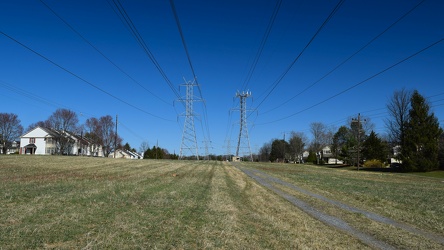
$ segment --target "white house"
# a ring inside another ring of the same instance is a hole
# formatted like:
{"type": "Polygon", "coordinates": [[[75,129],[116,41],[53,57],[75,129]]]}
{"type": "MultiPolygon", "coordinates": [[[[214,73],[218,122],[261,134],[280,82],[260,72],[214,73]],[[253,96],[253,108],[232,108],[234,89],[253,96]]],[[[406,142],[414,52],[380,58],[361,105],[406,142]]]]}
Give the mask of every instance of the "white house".
{"type": "Polygon", "coordinates": [[[112,152],[111,152],[108,157],[111,158],[117,158],[134,159],[144,159],[142,158],[144,157],[139,154],[138,153],[125,150],[118,149],[114,152],[116,153],[112,152]]]}
{"type": "Polygon", "coordinates": [[[56,146],[55,139],[58,135],[54,134],[52,131],[39,127],[37,127],[32,130],[28,132],[20,137],[20,145],[21,145],[19,153],[22,154],[30,154],[43,155],[48,154],[55,153],[56,146]]]}
{"type": "Polygon", "coordinates": [[[60,140],[66,140],[66,147],[62,153],[70,155],[84,155],[103,156],[103,153],[101,153],[101,147],[92,147],[90,141],[83,137],[64,131],[59,131],[52,129],[40,127],[38,126],[20,137],[20,145],[21,145],[19,153],[22,154],[51,155],[59,152],[60,148],[60,140]],[[96,148],[95,152],[91,152],[91,148],[96,148]]]}
{"type": "Polygon", "coordinates": [[[332,151],[330,146],[325,146],[322,150],[322,151],[321,155],[323,160],[324,160],[325,164],[343,164],[343,161],[341,160],[339,160],[333,157],[334,155],[332,151]]]}

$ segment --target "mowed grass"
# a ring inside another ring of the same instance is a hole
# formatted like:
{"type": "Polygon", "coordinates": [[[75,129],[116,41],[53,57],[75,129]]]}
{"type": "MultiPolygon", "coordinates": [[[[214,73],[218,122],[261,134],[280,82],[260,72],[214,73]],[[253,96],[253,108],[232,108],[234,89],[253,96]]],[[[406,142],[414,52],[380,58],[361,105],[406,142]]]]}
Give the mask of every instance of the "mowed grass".
{"type": "Polygon", "coordinates": [[[128,160],[77,157],[2,155],[0,159],[0,249],[95,249],[99,248],[126,249],[292,249],[320,248],[325,249],[364,249],[369,248],[349,235],[327,226],[308,216],[285,200],[259,185],[227,162],[183,161],[128,160]]]}
{"type": "MultiPolygon", "coordinates": [[[[444,236],[444,179],[433,177],[418,176],[414,174],[387,173],[349,170],[310,165],[255,163],[243,163],[243,166],[256,168],[309,191],[360,209],[378,214],[399,222],[412,226],[418,229],[438,235],[444,236]]],[[[360,214],[345,211],[337,207],[309,196],[300,193],[285,187],[279,187],[287,192],[306,201],[316,208],[325,211],[331,215],[340,217],[353,226],[390,244],[403,249],[419,248],[428,249],[440,249],[444,246],[386,224],[374,222],[360,214]]]]}

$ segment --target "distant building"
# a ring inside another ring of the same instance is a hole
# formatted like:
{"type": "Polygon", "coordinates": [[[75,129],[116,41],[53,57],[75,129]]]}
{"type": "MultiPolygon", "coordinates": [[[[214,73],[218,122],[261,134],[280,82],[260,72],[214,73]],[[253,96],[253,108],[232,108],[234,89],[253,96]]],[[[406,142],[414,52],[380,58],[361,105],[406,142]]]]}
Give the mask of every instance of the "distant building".
{"type": "MultiPolygon", "coordinates": [[[[13,141],[11,145],[12,146],[6,149],[6,154],[11,154],[18,153],[19,151],[20,145],[20,141],[13,141]]],[[[3,147],[0,147],[0,154],[3,154],[3,147]]]]}
{"type": "Polygon", "coordinates": [[[116,158],[133,159],[143,159],[143,156],[135,152],[125,150],[118,149],[114,152],[111,152],[108,157],[111,158],[116,158]]]}

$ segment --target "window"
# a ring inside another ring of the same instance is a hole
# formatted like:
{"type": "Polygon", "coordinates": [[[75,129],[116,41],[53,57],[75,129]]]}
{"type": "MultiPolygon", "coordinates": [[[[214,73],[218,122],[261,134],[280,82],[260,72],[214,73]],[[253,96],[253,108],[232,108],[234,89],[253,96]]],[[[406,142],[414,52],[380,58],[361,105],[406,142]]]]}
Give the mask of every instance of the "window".
{"type": "Polygon", "coordinates": [[[35,143],[35,138],[29,138],[29,143],[35,143]]]}

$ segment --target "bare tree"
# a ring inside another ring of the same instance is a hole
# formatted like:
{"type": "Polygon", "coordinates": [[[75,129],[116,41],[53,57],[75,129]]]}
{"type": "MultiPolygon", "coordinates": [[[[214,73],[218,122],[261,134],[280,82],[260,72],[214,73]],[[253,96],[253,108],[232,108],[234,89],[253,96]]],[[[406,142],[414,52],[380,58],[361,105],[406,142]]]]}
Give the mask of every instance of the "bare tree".
{"type": "Polygon", "coordinates": [[[44,124],[49,125],[49,128],[54,130],[60,135],[57,139],[57,150],[59,154],[68,153],[70,148],[74,142],[74,138],[71,137],[71,134],[78,132],[78,117],[76,113],[70,110],[66,109],[57,109],[48,119],[44,124]]]}
{"type": "Polygon", "coordinates": [[[389,114],[389,118],[385,120],[385,123],[388,131],[388,135],[391,142],[393,146],[398,145],[402,147],[405,141],[405,132],[409,117],[410,104],[410,100],[412,95],[412,91],[407,90],[404,88],[398,91],[395,91],[392,97],[387,105],[388,112],[389,114]]]}
{"type": "Polygon", "coordinates": [[[88,118],[85,123],[85,126],[86,130],[85,137],[91,142],[89,145],[91,154],[97,157],[98,153],[99,147],[102,143],[102,142],[99,135],[101,130],[100,126],[99,121],[97,118],[93,117],[92,118],[88,118]]]}
{"type": "Polygon", "coordinates": [[[143,154],[148,148],[149,150],[149,145],[148,141],[143,141],[140,146],[139,149],[140,153],[141,153],[143,154]]]}
{"type": "Polygon", "coordinates": [[[312,134],[313,138],[312,141],[312,145],[311,145],[314,151],[317,152],[321,151],[322,149],[325,145],[327,130],[327,126],[324,124],[320,122],[314,122],[310,124],[310,130],[312,134]]]}
{"type": "Polygon", "coordinates": [[[300,132],[296,132],[292,131],[291,134],[291,136],[289,142],[290,147],[293,160],[295,160],[296,161],[301,159],[303,152],[308,140],[304,133],[300,132]]]}
{"type": "Polygon", "coordinates": [[[0,113],[0,141],[3,153],[4,154],[6,154],[7,149],[11,147],[14,140],[18,139],[23,132],[23,128],[17,115],[12,113],[0,113]]]}
{"type": "Polygon", "coordinates": [[[56,130],[63,131],[73,132],[77,132],[77,126],[79,121],[76,113],[70,110],[66,109],[58,109],[48,118],[48,122],[51,126],[50,127],[56,130]]]}

